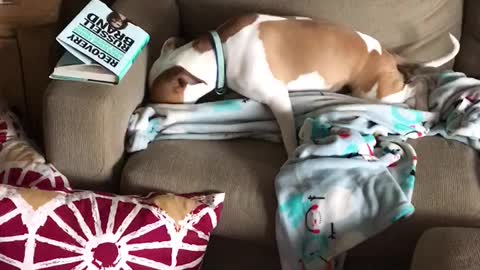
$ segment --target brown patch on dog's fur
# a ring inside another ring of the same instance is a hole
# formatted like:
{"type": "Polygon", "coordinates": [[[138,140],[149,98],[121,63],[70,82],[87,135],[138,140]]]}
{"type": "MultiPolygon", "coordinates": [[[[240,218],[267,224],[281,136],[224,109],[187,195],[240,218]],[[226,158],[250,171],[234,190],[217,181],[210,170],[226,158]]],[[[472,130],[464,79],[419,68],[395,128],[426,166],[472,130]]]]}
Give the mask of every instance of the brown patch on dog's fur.
{"type": "Polygon", "coordinates": [[[237,33],[245,27],[253,23],[257,20],[258,16],[258,14],[247,14],[249,15],[245,15],[229,20],[220,26],[217,30],[222,41],[222,42],[226,42],[229,38],[237,33]]]}
{"type": "Polygon", "coordinates": [[[195,39],[192,43],[192,47],[199,52],[202,53],[213,49],[212,45],[209,38],[208,34],[204,34],[199,37],[195,39]]]}
{"type": "MultiPolygon", "coordinates": [[[[361,91],[369,91],[375,83],[379,81],[378,99],[401,90],[395,83],[389,83],[387,79],[385,83],[380,82],[380,77],[390,73],[397,73],[400,78],[402,77],[396,68],[395,58],[384,50],[381,55],[376,51],[368,52],[366,44],[357,33],[344,26],[324,21],[298,20],[289,19],[278,21],[267,21],[259,24],[259,36],[264,45],[268,64],[274,76],[286,84],[296,79],[301,75],[316,72],[325,79],[326,84],[336,90],[345,85],[350,85],[355,96],[363,96],[367,93],[361,91]]],[[[394,79],[395,75],[387,77],[394,79]]]]}
{"type": "MultiPolygon", "coordinates": [[[[229,38],[237,33],[242,29],[247,26],[255,22],[258,17],[258,14],[249,14],[230,19],[216,29],[218,33],[222,42],[226,42],[229,38]]],[[[208,34],[204,34],[198,38],[193,41],[192,46],[194,48],[198,51],[202,53],[207,51],[213,49],[210,39],[208,34]]]]}
{"type": "Polygon", "coordinates": [[[175,104],[180,103],[184,103],[184,91],[187,85],[187,84],[191,84],[206,83],[191,74],[182,67],[178,66],[174,66],[164,71],[155,79],[149,92],[150,94],[150,101],[156,103],[171,103],[175,104]]]}
{"type": "Polygon", "coordinates": [[[353,79],[350,83],[354,91],[353,93],[355,96],[362,97],[368,94],[368,93],[377,82],[377,89],[376,98],[381,99],[398,92],[402,90],[404,86],[404,79],[402,74],[397,69],[396,59],[391,54],[384,50],[383,49],[382,56],[375,51],[368,54],[367,60],[361,69],[357,77],[353,79]]]}

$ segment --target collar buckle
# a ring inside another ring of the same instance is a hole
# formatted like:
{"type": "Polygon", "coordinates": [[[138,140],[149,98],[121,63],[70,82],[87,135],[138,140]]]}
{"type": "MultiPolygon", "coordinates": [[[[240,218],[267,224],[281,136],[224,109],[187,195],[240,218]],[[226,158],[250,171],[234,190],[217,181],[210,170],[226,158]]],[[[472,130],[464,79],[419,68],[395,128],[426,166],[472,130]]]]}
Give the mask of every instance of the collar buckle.
{"type": "Polygon", "coordinates": [[[215,90],[215,92],[219,95],[224,95],[227,91],[227,87],[224,87],[220,88],[216,87],[215,90]]]}

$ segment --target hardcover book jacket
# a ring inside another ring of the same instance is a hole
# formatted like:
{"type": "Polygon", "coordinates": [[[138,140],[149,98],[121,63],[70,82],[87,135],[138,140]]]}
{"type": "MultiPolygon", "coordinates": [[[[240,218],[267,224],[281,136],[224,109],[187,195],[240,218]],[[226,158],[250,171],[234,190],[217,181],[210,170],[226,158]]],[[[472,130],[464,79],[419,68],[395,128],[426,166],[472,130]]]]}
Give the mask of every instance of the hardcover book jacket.
{"type": "Polygon", "coordinates": [[[114,73],[121,80],[149,40],[149,35],[144,30],[128,21],[126,17],[121,14],[111,10],[108,6],[97,0],[92,0],[69,24],[57,37],[57,41],[71,53],[86,64],[90,64],[95,62],[103,66],[114,73]]]}

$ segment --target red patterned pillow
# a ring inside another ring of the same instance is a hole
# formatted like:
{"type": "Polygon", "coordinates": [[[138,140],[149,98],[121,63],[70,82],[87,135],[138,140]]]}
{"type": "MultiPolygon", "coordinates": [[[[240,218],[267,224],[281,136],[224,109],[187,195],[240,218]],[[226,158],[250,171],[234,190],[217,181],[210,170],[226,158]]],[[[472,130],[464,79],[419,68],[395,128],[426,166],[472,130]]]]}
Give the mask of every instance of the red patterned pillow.
{"type": "Polygon", "coordinates": [[[68,181],[61,173],[56,170],[52,164],[47,163],[42,155],[36,151],[32,144],[25,135],[18,120],[12,112],[4,112],[0,114],[0,183],[26,187],[33,187],[50,190],[65,190],[70,189],[68,181]]]}
{"type": "Polygon", "coordinates": [[[49,164],[27,164],[23,162],[7,162],[0,165],[0,183],[23,187],[32,187],[47,190],[69,190],[70,186],[68,181],[64,175],[57,171],[53,165],[49,164]]]}
{"type": "Polygon", "coordinates": [[[78,269],[130,269],[134,270],[155,269],[200,269],[211,232],[216,226],[222,209],[224,197],[223,193],[204,195],[167,195],[152,194],[146,197],[128,196],[118,196],[84,191],[68,192],[28,189],[6,185],[0,185],[0,270],[17,269],[78,269]]]}

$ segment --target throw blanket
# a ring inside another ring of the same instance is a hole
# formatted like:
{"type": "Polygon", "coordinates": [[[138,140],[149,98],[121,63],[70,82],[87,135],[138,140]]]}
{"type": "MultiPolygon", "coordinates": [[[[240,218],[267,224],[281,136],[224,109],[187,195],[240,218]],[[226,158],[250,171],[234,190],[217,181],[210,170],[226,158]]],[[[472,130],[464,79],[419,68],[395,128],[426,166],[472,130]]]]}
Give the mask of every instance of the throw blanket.
{"type": "MultiPolygon", "coordinates": [[[[415,83],[418,95],[410,101],[414,108],[384,104],[323,91],[304,91],[290,93],[300,141],[294,157],[284,164],[275,180],[275,187],[279,205],[277,215],[277,239],[283,269],[332,269],[340,267],[339,259],[344,252],[414,212],[414,208],[411,202],[414,186],[417,157],[414,150],[405,140],[426,136],[439,135],[466,143],[477,149],[480,149],[480,101],[480,81],[468,78],[463,73],[446,72],[416,76],[415,83]]],[[[258,138],[280,141],[279,129],[269,109],[263,105],[246,98],[191,105],[153,105],[138,109],[131,118],[128,131],[129,137],[128,152],[143,150],[152,140],[181,139],[217,140],[243,137],[258,138]]]]}

